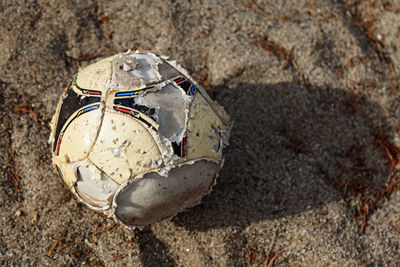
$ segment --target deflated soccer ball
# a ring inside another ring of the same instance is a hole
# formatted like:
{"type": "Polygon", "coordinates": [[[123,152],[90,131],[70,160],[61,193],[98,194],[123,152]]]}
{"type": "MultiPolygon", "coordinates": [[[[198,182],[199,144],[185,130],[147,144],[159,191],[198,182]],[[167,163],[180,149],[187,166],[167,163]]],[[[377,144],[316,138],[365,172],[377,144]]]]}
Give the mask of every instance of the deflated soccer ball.
{"type": "Polygon", "coordinates": [[[51,134],[50,139],[54,167],[67,186],[79,200],[89,207],[104,214],[129,227],[142,226],[171,218],[179,212],[199,203],[202,197],[210,191],[223,162],[222,151],[229,139],[229,117],[222,108],[208,96],[202,88],[188,74],[185,70],[174,62],[152,53],[139,51],[133,52],[128,51],[99,61],[80,70],[63,94],[51,123],[51,134]]]}

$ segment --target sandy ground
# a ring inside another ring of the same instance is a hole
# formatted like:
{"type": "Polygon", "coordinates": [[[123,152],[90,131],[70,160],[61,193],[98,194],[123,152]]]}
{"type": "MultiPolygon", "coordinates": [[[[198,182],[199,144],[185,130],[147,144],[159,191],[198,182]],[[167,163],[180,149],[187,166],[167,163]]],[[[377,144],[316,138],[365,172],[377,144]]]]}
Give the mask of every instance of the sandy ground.
{"type": "Polygon", "coordinates": [[[7,1],[0,1],[0,205],[0,265],[7,266],[276,266],[396,266],[400,266],[400,200],[398,170],[400,155],[399,117],[400,29],[400,2],[396,0],[342,1],[293,0],[289,1],[130,1],[7,1]],[[159,52],[177,60],[224,106],[235,122],[224,168],[214,190],[197,206],[177,216],[171,221],[156,224],[141,230],[130,231],[89,210],[77,202],[52,169],[48,142],[49,123],[60,95],[79,67],[127,49],[144,49],[159,52]]]}

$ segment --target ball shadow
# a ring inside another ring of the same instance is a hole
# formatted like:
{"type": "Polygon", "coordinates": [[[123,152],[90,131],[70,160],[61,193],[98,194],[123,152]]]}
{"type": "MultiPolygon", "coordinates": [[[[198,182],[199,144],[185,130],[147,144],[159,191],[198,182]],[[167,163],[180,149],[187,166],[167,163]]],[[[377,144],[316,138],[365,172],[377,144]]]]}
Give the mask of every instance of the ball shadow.
{"type": "Polygon", "coordinates": [[[374,140],[373,133],[387,128],[381,107],[359,95],[340,89],[326,87],[322,88],[317,87],[307,88],[296,83],[279,83],[277,84],[243,84],[233,88],[216,88],[213,92],[215,97],[226,109],[234,122],[229,146],[225,152],[225,164],[216,185],[210,195],[206,196],[201,204],[180,214],[172,221],[191,230],[204,231],[208,229],[229,226],[236,226],[242,229],[251,222],[266,220],[298,214],[308,209],[317,208],[341,199],[340,183],[344,183],[346,179],[353,179],[352,174],[341,172],[344,166],[362,166],[373,171],[377,175],[362,176],[358,179],[372,179],[375,186],[383,185],[385,176],[381,174],[387,172],[387,163],[382,156],[382,151],[374,140]]]}
{"type": "Polygon", "coordinates": [[[140,251],[139,257],[143,266],[176,266],[175,261],[170,257],[170,253],[168,247],[160,240],[155,236],[151,229],[147,227],[142,230],[135,229],[135,233],[140,251]]]}

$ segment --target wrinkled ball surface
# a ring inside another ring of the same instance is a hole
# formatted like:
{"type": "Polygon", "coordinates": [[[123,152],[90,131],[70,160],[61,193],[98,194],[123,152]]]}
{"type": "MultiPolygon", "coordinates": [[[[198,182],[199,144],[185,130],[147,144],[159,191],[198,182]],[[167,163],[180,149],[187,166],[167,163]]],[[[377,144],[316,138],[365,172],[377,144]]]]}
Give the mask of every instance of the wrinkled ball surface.
{"type": "Polygon", "coordinates": [[[229,138],[229,117],[222,108],[208,96],[205,92],[189,75],[185,70],[174,62],[149,52],[138,51],[132,52],[128,51],[99,61],[80,70],[73,79],[61,98],[51,124],[52,132],[50,138],[52,149],[54,167],[67,186],[79,200],[92,209],[99,211],[128,227],[142,226],[170,218],[179,212],[200,202],[201,198],[211,190],[223,161],[222,150],[229,138]]]}

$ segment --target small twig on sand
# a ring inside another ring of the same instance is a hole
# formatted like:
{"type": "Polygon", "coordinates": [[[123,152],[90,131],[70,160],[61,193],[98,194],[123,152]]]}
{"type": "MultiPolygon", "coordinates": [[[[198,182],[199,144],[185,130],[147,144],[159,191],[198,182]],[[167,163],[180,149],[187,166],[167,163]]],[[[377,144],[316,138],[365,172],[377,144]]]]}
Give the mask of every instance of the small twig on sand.
{"type": "Polygon", "coordinates": [[[125,257],[124,255],[119,255],[115,256],[108,260],[109,262],[113,262],[121,259],[125,257]]]}
{"type": "Polygon", "coordinates": [[[113,228],[116,224],[115,222],[110,225],[104,228],[105,229],[98,230],[98,226],[96,225],[94,229],[94,231],[92,235],[92,240],[94,240],[96,236],[97,235],[98,235],[107,231],[113,228]]]}
{"type": "Polygon", "coordinates": [[[255,10],[256,11],[258,12],[265,17],[269,19],[273,19],[273,17],[268,13],[261,8],[257,5],[255,4],[253,0],[249,0],[248,2],[250,3],[246,4],[242,4],[251,11],[255,10]]]}
{"type": "Polygon", "coordinates": [[[48,256],[51,256],[52,252],[54,251],[60,241],[64,239],[64,237],[62,236],[60,237],[56,240],[55,240],[53,244],[50,248],[48,252],[48,256]]]}

